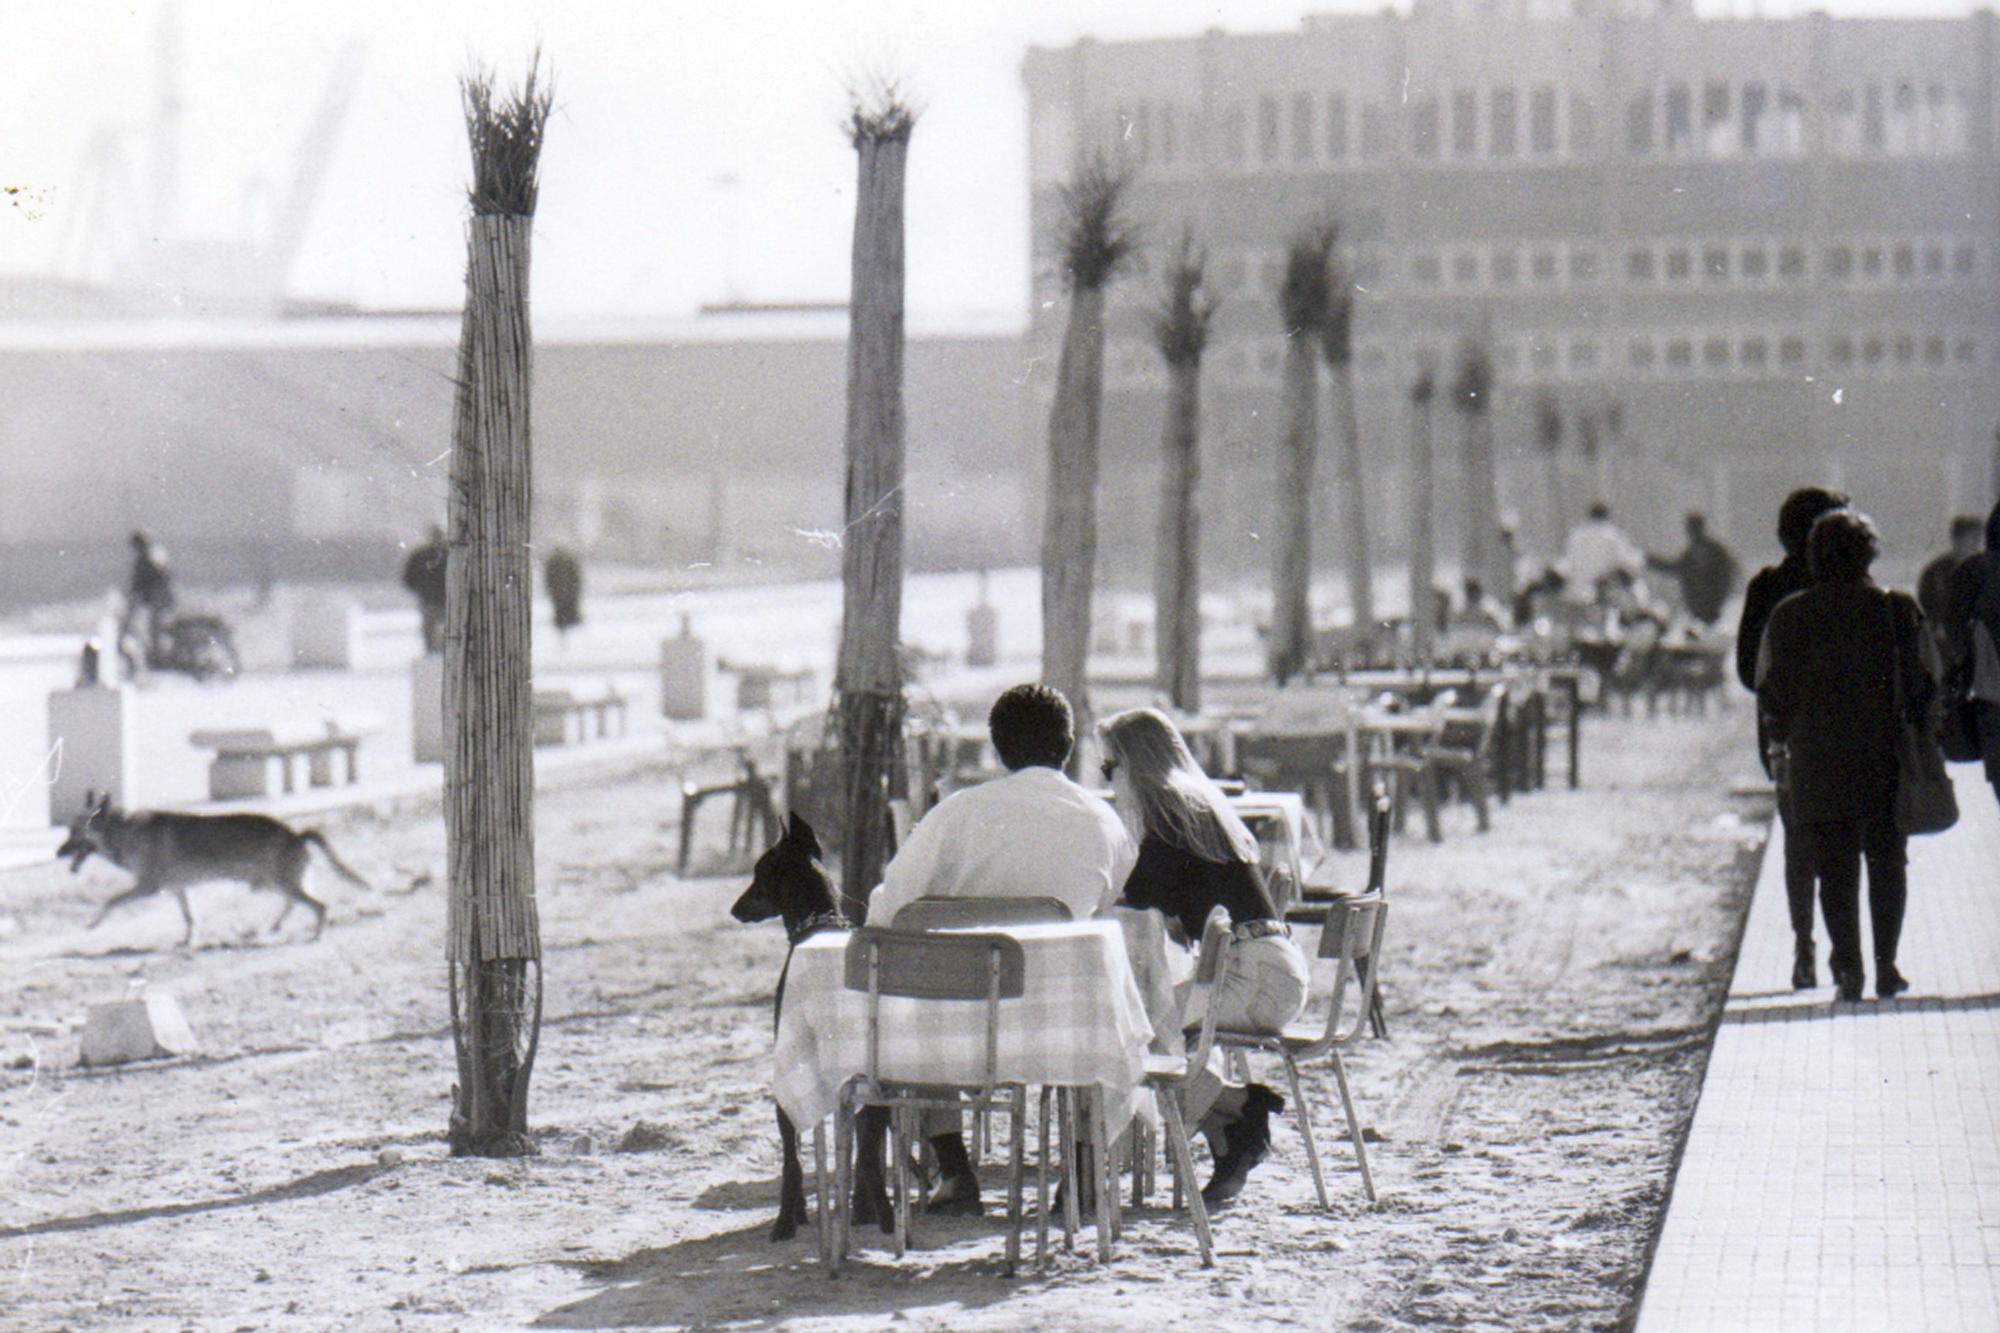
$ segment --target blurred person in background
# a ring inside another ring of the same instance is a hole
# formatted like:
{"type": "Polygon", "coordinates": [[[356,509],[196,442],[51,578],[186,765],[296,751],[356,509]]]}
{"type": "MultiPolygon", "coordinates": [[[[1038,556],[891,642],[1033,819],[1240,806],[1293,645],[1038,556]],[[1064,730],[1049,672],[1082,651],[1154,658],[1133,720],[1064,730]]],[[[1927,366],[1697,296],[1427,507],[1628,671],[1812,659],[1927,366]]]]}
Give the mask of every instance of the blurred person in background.
{"type": "Polygon", "coordinates": [[[1986,776],[2000,799],[2000,503],[1996,503],[1984,526],[1984,549],[1959,562],[1953,571],[1944,620],[1947,678],[1962,695],[1969,696],[1986,776]]]}
{"type": "Polygon", "coordinates": [[[447,595],[447,573],[448,551],[444,529],[434,524],[427,541],[411,552],[402,571],[402,583],[418,600],[425,654],[442,652],[447,595]]]}

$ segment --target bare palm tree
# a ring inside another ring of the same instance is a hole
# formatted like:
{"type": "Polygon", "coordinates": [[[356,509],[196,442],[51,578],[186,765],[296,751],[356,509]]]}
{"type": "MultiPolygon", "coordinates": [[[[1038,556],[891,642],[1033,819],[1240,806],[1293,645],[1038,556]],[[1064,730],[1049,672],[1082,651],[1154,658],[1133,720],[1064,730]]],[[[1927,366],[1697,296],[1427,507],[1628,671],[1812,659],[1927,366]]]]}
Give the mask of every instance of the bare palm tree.
{"type": "MultiPolygon", "coordinates": [[[[1105,288],[1129,259],[1135,240],[1121,212],[1126,180],[1098,157],[1060,190],[1062,270],[1070,301],[1048,431],[1049,465],[1042,551],[1043,682],[1060,690],[1073,704],[1082,735],[1090,711],[1086,683],[1096,559],[1096,509],[1103,382],[1105,288]]],[[[1072,754],[1072,770],[1081,761],[1072,754]]]]}
{"type": "Polygon", "coordinates": [[[1372,632],[1375,621],[1365,467],[1359,430],[1353,363],[1352,334],[1355,286],[1339,256],[1330,254],[1326,312],[1320,333],[1322,352],[1330,373],[1332,399],[1337,427],[1335,477],[1353,626],[1364,635],[1372,632]]]}
{"type": "Polygon", "coordinates": [[[1543,460],[1551,517],[1551,530],[1554,549],[1558,552],[1564,549],[1567,539],[1569,521],[1564,492],[1564,482],[1560,449],[1563,439],[1563,421],[1559,405],[1553,393],[1543,390],[1536,398],[1537,445],[1543,460]]]}
{"type": "Polygon", "coordinates": [[[1423,363],[1411,388],[1411,510],[1410,601],[1413,648],[1419,657],[1428,657],[1432,649],[1438,622],[1435,576],[1434,488],[1435,484],[1434,439],[1432,409],[1436,386],[1432,366],[1423,363]]]}
{"type": "Polygon", "coordinates": [[[447,949],[452,1021],[458,1071],[448,1136],[452,1154],[521,1155],[536,1151],[526,1132],[527,1095],[539,1036],[543,982],[534,877],[531,616],[531,434],[532,340],[528,315],[530,239],[538,192],[538,163],[551,98],[546,86],[537,87],[538,57],[521,89],[496,101],[490,74],[476,71],[461,82],[474,174],[450,476],[443,714],[450,729],[444,778],[449,883],[447,949]]]}
{"type": "Polygon", "coordinates": [[[842,548],[843,619],[836,673],[845,819],[841,835],[842,897],[850,918],[860,920],[886,858],[888,783],[900,750],[904,700],[898,653],[903,578],[905,173],[915,116],[891,84],[882,86],[866,106],[855,105],[849,119],[850,138],[858,156],[857,212],[853,231],[847,395],[845,517],[842,548]]]}
{"type": "Polygon", "coordinates": [[[1200,707],[1199,511],[1195,495],[1199,481],[1200,367],[1216,302],[1203,288],[1206,255],[1186,232],[1166,274],[1166,295],[1154,324],[1155,340],[1168,369],[1169,385],[1163,439],[1165,459],[1154,578],[1156,617],[1156,686],[1175,708],[1192,712],[1200,707]]]}
{"type": "Polygon", "coordinates": [[[1476,340],[1465,343],[1453,392],[1454,405],[1461,414],[1463,457],[1466,479],[1461,578],[1477,578],[1488,588],[1500,588],[1505,582],[1498,572],[1501,558],[1496,465],[1493,447],[1491,401],[1494,368],[1483,342],[1476,340]]]}
{"type": "Polygon", "coordinates": [[[1310,590],[1311,562],[1311,507],[1317,451],[1317,344],[1328,317],[1331,250],[1338,234],[1331,224],[1317,221],[1296,232],[1288,245],[1285,277],[1279,292],[1279,310],[1286,339],[1282,425],[1275,485],[1276,528],[1272,572],[1273,605],[1267,671],[1281,685],[1307,668],[1311,655],[1310,590]]]}

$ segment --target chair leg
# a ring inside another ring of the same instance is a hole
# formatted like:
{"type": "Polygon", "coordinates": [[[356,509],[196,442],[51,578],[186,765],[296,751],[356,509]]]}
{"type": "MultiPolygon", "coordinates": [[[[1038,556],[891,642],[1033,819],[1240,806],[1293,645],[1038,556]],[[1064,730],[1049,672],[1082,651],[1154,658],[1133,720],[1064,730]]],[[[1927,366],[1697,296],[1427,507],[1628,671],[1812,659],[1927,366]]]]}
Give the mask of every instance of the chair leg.
{"type": "Polygon", "coordinates": [[[1006,1274],[1011,1277],[1017,1273],[1020,1258],[1023,1198],[1026,1085],[1017,1085],[1013,1090],[1010,1115],[1011,1127],[1009,1165],[1008,1210],[1009,1229],[1006,1252],[1006,1274]]]}
{"type": "Polygon", "coordinates": [[[1062,1087],[1058,1092],[1058,1104],[1061,1121],[1063,1177],[1065,1249],[1074,1253],[1077,1233],[1081,1224],[1079,1209],[1078,1134],[1077,1111],[1074,1090],[1062,1087]]]}
{"type": "Polygon", "coordinates": [[[1053,1088],[1045,1086],[1041,1090],[1038,1123],[1037,1198],[1037,1223],[1036,1264],[1038,1272],[1046,1272],[1049,1234],[1049,1206],[1048,1169],[1051,1140],[1051,1129],[1053,1088]]]}
{"type": "Polygon", "coordinates": [[[1426,764],[1419,777],[1421,796],[1423,802],[1428,838],[1433,843],[1441,843],[1439,782],[1437,772],[1434,766],[1426,764]]]}
{"type": "Polygon", "coordinates": [[[1206,1209],[1198,1187],[1194,1184],[1192,1156],[1178,1101],[1178,1089],[1168,1088],[1162,1090],[1160,1101],[1170,1150],[1173,1154],[1176,1178],[1176,1195],[1185,1193],[1195,1229],[1202,1267],[1214,1267],[1212,1239],[1206,1209]]]}
{"type": "Polygon", "coordinates": [[[909,1137],[906,1131],[906,1117],[911,1113],[899,1106],[891,1114],[890,1145],[894,1161],[894,1251],[898,1260],[905,1256],[908,1244],[909,1206],[909,1137]]]}
{"type": "Polygon", "coordinates": [[[833,1253],[828,1275],[836,1277],[848,1252],[851,1224],[853,1126],[853,1116],[844,1092],[835,1110],[834,1159],[835,1177],[833,1198],[830,1202],[834,1220],[833,1253]]]}
{"type": "Polygon", "coordinates": [[[1310,1105],[1304,1095],[1295,1058],[1289,1050],[1282,1053],[1296,1116],[1297,1125],[1303,1139],[1309,1166],[1320,1207],[1324,1211],[1331,1211],[1316,1143],[1310,1105]]]}
{"type": "Polygon", "coordinates": [[[823,1119],[814,1126],[815,1198],[816,1232],[820,1259],[823,1266],[831,1264],[831,1229],[829,1223],[829,1202],[830,1184],[828,1176],[827,1145],[825,1124],[823,1119]]]}
{"type": "Polygon", "coordinates": [[[1362,1131],[1340,1053],[1336,1050],[1331,1053],[1332,1063],[1341,1097],[1366,1196],[1370,1202],[1376,1201],[1377,1196],[1367,1161],[1362,1131]]]}
{"type": "Polygon", "coordinates": [[[1106,1100],[1102,1088],[1093,1088],[1083,1094],[1087,1100],[1091,1130],[1089,1137],[1095,1144],[1094,1164],[1098,1178],[1094,1190],[1099,1263],[1107,1265],[1111,1262],[1114,1216],[1119,1203],[1116,1194],[1115,1163],[1112,1156],[1106,1100]]]}
{"type": "Polygon", "coordinates": [[[1476,759],[1466,772],[1465,780],[1476,811],[1478,831],[1483,832],[1490,830],[1488,803],[1488,784],[1482,764],[1476,759]]]}

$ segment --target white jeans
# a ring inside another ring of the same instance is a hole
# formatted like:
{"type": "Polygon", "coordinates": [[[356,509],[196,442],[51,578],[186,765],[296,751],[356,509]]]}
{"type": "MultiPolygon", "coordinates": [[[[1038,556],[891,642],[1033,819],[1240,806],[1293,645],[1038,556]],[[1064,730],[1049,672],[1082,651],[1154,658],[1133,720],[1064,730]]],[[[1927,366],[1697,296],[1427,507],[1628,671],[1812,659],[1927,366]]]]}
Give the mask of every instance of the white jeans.
{"type": "MultiPolygon", "coordinates": [[[[1276,935],[1235,942],[1229,953],[1228,973],[1212,995],[1217,1028],[1276,1033],[1300,1016],[1307,1005],[1310,969],[1303,953],[1290,936],[1276,935]]],[[[1223,1060],[1219,1048],[1182,1091],[1182,1110],[1190,1130],[1197,1126],[1224,1093],[1223,1060]]],[[[1190,1027],[1202,1021],[1201,993],[1192,994],[1183,1021],[1190,1027]]]]}

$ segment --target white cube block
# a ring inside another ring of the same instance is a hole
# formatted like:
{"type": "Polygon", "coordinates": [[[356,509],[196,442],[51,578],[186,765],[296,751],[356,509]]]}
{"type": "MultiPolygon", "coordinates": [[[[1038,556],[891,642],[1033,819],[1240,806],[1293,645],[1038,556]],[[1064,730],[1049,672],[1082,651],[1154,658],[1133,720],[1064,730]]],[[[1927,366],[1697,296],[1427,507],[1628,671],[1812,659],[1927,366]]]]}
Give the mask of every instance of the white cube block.
{"type": "Polygon", "coordinates": [[[86,1066],[101,1066],[192,1052],[198,1046],[177,1003],[169,993],[154,990],[140,998],[92,1005],[80,1038],[79,1063],[86,1066]]]}

